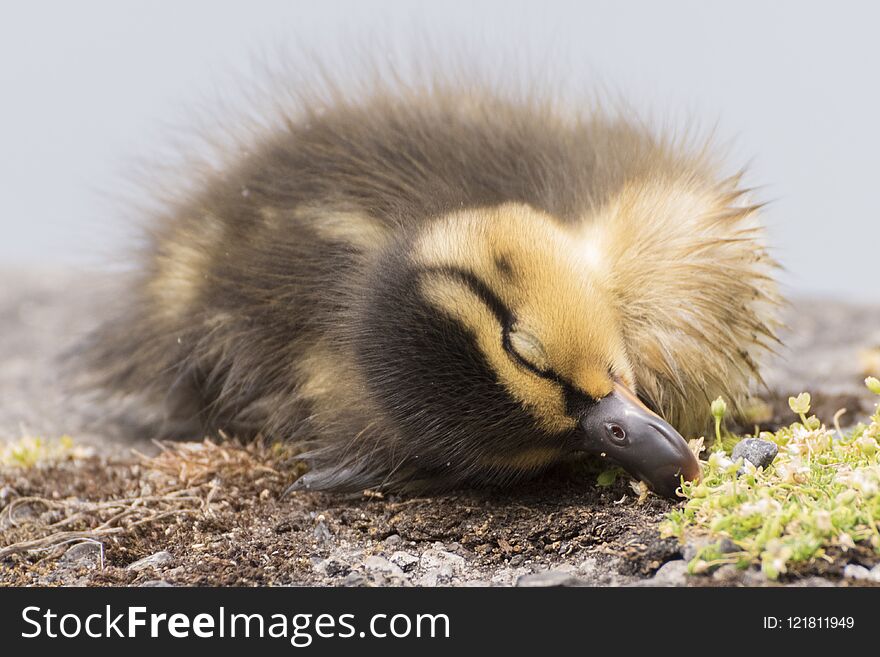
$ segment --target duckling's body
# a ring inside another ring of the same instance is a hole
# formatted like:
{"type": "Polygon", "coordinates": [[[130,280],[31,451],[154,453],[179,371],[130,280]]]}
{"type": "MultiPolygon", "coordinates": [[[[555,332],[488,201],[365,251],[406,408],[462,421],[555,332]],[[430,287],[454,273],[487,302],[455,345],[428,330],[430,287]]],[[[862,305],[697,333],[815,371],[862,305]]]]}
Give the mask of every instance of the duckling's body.
{"type": "Polygon", "coordinates": [[[584,447],[585,416],[617,389],[629,390],[686,436],[703,431],[711,398],[742,399],[757,372],[755,360],[772,334],[773,287],[754,207],[742,207],[736,179],[719,180],[709,159],[657,140],[644,127],[595,115],[571,116],[542,103],[513,101],[489,92],[448,89],[429,92],[402,91],[306,110],[258,143],[232,167],[206,177],[203,186],[156,222],[155,237],[123,313],[96,334],[91,350],[101,386],[115,392],[140,394],[166,411],[165,432],[193,436],[221,431],[241,438],[261,434],[309,443],[313,468],[303,483],[314,488],[359,488],[386,485],[504,482],[534,473],[584,447]]]}

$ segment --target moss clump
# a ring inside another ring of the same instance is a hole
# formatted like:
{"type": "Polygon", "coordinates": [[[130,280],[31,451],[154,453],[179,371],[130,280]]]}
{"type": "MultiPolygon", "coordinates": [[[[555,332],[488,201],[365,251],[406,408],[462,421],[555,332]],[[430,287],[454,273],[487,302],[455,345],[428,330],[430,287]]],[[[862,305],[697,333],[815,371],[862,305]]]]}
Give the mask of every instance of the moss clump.
{"type": "Polygon", "coordinates": [[[0,467],[31,468],[37,466],[50,464],[72,459],[81,458],[88,455],[89,451],[85,448],[75,445],[73,440],[69,435],[64,435],[54,440],[48,440],[38,437],[26,436],[10,443],[0,443],[0,467]]]}
{"type": "MultiPolygon", "coordinates": [[[[858,424],[847,433],[827,428],[816,416],[809,416],[811,397],[805,393],[789,400],[789,405],[801,420],[774,433],[762,431],[758,437],[777,443],[780,453],[766,471],[749,463],[729,458],[729,441],[717,441],[703,467],[702,479],[697,482],[683,482],[682,494],[687,500],[683,508],[670,512],[661,527],[663,536],[676,536],[683,540],[686,534],[713,537],[719,541],[701,549],[689,564],[690,572],[697,573],[725,563],[734,563],[744,568],[757,562],[769,578],[776,579],[792,565],[827,557],[828,548],[851,549],[858,544],[871,547],[880,556],[880,406],[867,423],[858,424]],[[734,542],[740,551],[720,550],[721,541],[726,538],[734,542]]],[[[865,383],[872,392],[880,395],[880,382],[871,376],[865,383]]],[[[716,403],[712,411],[721,415],[721,407],[716,403]]]]}

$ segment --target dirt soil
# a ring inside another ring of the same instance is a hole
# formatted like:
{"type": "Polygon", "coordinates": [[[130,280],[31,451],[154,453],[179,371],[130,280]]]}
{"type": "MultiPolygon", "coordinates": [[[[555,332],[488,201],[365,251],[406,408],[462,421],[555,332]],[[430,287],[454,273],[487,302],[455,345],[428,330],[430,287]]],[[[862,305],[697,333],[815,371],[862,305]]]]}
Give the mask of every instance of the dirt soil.
{"type": "MultiPolygon", "coordinates": [[[[0,271],[0,443],[27,435],[51,438],[69,433],[82,448],[33,468],[0,467],[0,585],[520,585],[768,585],[757,571],[722,570],[706,576],[685,576],[684,565],[695,546],[659,537],[658,524],[675,503],[651,495],[641,503],[625,476],[609,487],[596,487],[596,467],[589,462],[566,465],[514,490],[463,491],[436,497],[402,497],[369,492],[349,496],[301,492],[282,495],[301,467],[286,449],[266,444],[156,443],[125,426],[107,427],[107,411],[93,401],[70,394],[58,373],[57,357],[98,321],[114,281],[82,272],[0,271]]],[[[761,419],[766,426],[788,421],[787,394],[810,389],[819,415],[828,419],[843,405],[854,422],[871,408],[860,384],[873,347],[880,345],[880,309],[829,302],[800,302],[788,311],[790,351],[767,370],[771,414],[761,419]]],[[[801,585],[857,583],[842,576],[847,563],[874,566],[870,553],[853,552],[791,572],[782,583],[801,585]]]]}

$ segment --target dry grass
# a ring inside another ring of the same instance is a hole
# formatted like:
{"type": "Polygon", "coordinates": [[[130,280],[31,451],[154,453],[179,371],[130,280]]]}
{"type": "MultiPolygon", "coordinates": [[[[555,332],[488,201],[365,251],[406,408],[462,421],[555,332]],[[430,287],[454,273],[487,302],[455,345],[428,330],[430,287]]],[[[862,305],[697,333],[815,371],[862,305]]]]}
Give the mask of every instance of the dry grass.
{"type": "MultiPolygon", "coordinates": [[[[282,444],[259,441],[243,444],[230,440],[219,445],[207,439],[199,443],[156,442],[160,452],[153,457],[135,453],[143,469],[141,495],[94,501],[72,497],[61,499],[33,496],[15,498],[0,511],[0,534],[19,538],[0,548],[0,559],[16,554],[31,554],[45,552],[47,557],[54,557],[72,544],[83,542],[103,543],[107,538],[134,532],[140,527],[184,516],[211,516],[213,504],[219,499],[225,488],[256,482],[278,488],[296,476],[300,467],[295,460],[295,453],[282,444]]],[[[28,459],[26,467],[41,468],[39,460],[28,459]]]]}

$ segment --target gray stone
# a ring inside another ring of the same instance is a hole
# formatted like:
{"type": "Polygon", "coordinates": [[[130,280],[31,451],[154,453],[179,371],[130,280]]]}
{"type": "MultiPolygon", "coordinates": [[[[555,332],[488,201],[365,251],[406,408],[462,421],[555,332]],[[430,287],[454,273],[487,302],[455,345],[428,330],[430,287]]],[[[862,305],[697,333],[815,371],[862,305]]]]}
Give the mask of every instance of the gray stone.
{"type": "Polygon", "coordinates": [[[732,564],[724,564],[712,573],[712,579],[717,582],[727,584],[732,584],[740,582],[743,580],[743,570],[732,564]]]}
{"type": "Polygon", "coordinates": [[[392,534],[385,538],[384,543],[387,546],[391,547],[400,544],[402,540],[398,534],[392,534]]]}
{"type": "Polygon", "coordinates": [[[426,587],[433,587],[443,585],[448,585],[456,583],[457,576],[453,568],[447,564],[442,566],[428,569],[418,578],[414,582],[417,586],[426,587]]]}
{"type": "Polygon", "coordinates": [[[367,582],[365,577],[362,572],[352,571],[345,576],[341,581],[341,585],[347,587],[356,587],[365,586],[367,582]]]}
{"type": "Polygon", "coordinates": [[[507,586],[513,586],[520,576],[530,574],[528,570],[524,567],[511,568],[507,567],[503,568],[500,568],[493,573],[491,579],[492,585],[507,586]]]}
{"type": "Polygon", "coordinates": [[[140,571],[150,568],[160,568],[172,562],[174,557],[167,551],[160,551],[132,563],[127,566],[127,570],[140,571]]]}
{"type": "Polygon", "coordinates": [[[689,540],[681,547],[681,554],[684,561],[689,562],[695,558],[701,549],[711,542],[703,538],[698,540],[689,540]]]}
{"type": "Polygon", "coordinates": [[[390,557],[389,559],[392,563],[397,565],[403,572],[409,572],[415,569],[419,562],[419,558],[406,552],[400,551],[395,551],[390,557]]]}
{"type": "Polygon", "coordinates": [[[778,447],[774,442],[756,438],[745,438],[736,444],[732,452],[732,459],[735,461],[740,458],[747,460],[756,467],[760,467],[766,469],[773,461],[778,453],[778,447]]]}
{"type": "Polygon", "coordinates": [[[344,561],[333,557],[329,557],[319,561],[312,566],[318,572],[332,578],[339,577],[343,577],[349,574],[352,570],[350,565],[344,561]]]}
{"type": "Polygon", "coordinates": [[[760,567],[751,567],[742,573],[742,582],[744,586],[756,587],[757,586],[766,586],[768,582],[768,579],[761,569],[760,567]]]}
{"type": "Polygon", "coordinates": [[[581,562],[578,567],[578,572],[584,575],[588,575],[592,574],[596,572],[598,568],[598,563],[596,559],[591,557],[588,557],[581,562]]]}
{"type": "Polygon", "coordinates": [[[867,568],[863,566],[855,564],[847,564],[843,570],[843,577],[848,579],[859,580],[869,580],[871,577],[871,571],[867,568]]]}
{"type": "Polygon", "coordinates": [[[622,563],[616,559],[603,559],[602,562],[593,557],[588,557],[581,562],[577,567],[577,575],[585,585],[594,586],[619,586],[622,582],[623,578],[620,573],[622,563]]]}
{"type": "Polygon", "coordinates": [[[174,585],[164,580],[149,580],[140,584],[141,587],[158,588],[169,587],[173,587],[174,585]]]}
{"type": "Polygon", "coordinates": [[[333,536],[326,522],[321,518],[316,524],[313,530],[313,535],[320,544],[324,544],[331,543],[333,539],[333,536]]]}
{"type": "MultiPolygon", "coordinates": [[[[459,573],[464,569],[466,562],[464,558],[460,556],[444,550],[435,548],[427,550],[421,555],[420,562],[420,567],[426,570],[431,570],[441,568],[448,568],[454,573],[459,573]]],[[[435,547],[439,544],[435,542],[435,547]]]]}
{"type": "Polygon", "coordinates": [[[386,574],[401,577],[404,575],[402,568],[396,564],[381,556],[377,555],[373,555],[365,559],[363,563],[364,569],[368,571],[377,571],[386,574]]]}
{"type": "Polygon", "coordinates": [[[581,585],[582,581],[574,574],[574,568],[561,568],[561,567],[519,577],[516,582],[516,587],[553,587],[576,586],[581,585]]]}
{"type": "Polygon", "coordinates": [[[102,544],[95,542],[88,541],[75,544],[68,548],[59,561],[59,565],[64,565],[76,567],[83,566],[95,567],[101,565],[102,555],[102,544]]]}
{"type": "Polygon", "coordinates": [[[687,574],[687,562],[683,560],[671,560],[662,565],[654,575],[654,579],[663,580],[672,580],[683,579],[687,574]]]}
{"type": "Polygon", "coordinates": [[[681,559],[670,561],[662,565],[651,579],[647,580],[644,584],[647,586],[659,586],[663,587],[668,586],[682,586],[686,585],[687,571],[688,561],[681,559]]]}
{"type": "Polygon", "coordinates": [[[826,578],[816,576],[813,576],[798,580],[787,586],[795,588],[814,588],[821,587],[828,588],[836,586],[833,582],[826,578]]]}
{"type": "Polygon", "coordinates": [[[5,485],[0,489],[0,505],[5,505],[10,500],[16,497],[18,497],[18,493],[11,486],[5,485]]]}
{"type": "Polygon", "coordinates": [[[700,551],[709,546],[714,546],[720,553],[725,554],[737,552],[742,550],[735,542],[726,537],[720,539],[702,538],[688,540],[681,550],[682,557],[687,563],[696,558],[700,551]]]}

